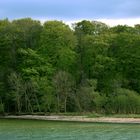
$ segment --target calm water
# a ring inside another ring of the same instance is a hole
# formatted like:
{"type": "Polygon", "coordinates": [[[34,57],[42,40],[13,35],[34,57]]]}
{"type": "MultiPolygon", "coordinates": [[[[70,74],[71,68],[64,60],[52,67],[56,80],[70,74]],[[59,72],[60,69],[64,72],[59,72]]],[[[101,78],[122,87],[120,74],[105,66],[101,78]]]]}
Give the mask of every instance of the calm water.
{"type": "Polygon", "coordinates": [[[140,140],[140,125],[138,124],[117,124],[97,123],[90,123],[60,122],[45,121],[29,120],[18,120],[10,119],[12,120],[4,119],[0,119],[0,140],[140,140]]]}

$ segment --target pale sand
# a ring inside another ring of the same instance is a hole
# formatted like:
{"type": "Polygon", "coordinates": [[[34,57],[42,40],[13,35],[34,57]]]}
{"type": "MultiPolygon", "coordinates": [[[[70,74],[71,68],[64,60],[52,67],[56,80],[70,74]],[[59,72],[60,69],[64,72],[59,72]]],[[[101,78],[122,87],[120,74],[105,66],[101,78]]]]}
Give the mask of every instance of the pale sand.
{"type": "Polygon", "coordinates": [[[11,118],[18,119],[30,119],[41,120],[45,120],[60,121],[69,121],[84,122],[98,122],[113,123],[139,123],[140,125],[140,118],[121,118],[105,117],[93,118],[89,118],[86,116],[56,116],[58,115],[50,116],[44,116],[32,115],[28,115],[14,116],[10,115],[12,116],[6,116],[2,118],[4,118],[13,119],[11,118]]]}

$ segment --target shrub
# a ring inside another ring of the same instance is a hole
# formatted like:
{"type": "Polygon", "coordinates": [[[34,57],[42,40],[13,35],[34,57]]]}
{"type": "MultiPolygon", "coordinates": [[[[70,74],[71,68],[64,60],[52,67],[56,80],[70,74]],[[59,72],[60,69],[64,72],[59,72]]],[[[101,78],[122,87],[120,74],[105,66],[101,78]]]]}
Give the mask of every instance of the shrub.
{"type": "Polygon", "coordinates": [[[116,113],[132,113],[130,114],[135,113],[133,114],[138,113],[140,113],[140,97],[137,92],[127,89],[121,89],[123,88],[117,90],[117,95],[114,99],[114,105],[111,106],[115,109],[113,110],[116,110],[116,113]]]}

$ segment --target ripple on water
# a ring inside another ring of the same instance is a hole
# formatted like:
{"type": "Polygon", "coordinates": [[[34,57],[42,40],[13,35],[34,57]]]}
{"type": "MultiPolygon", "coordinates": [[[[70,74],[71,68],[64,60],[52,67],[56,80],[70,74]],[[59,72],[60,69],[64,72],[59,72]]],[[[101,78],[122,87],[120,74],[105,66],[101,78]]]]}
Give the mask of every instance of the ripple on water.
{"type": "Polygon", "coordinates": [[[23,120],[15,120],[1,119],[0,122],[0,140],[140,140],[140,125],[136,124],[117,124],[97,123],[90,123],[62,122],[43,121],[23,120]]]}

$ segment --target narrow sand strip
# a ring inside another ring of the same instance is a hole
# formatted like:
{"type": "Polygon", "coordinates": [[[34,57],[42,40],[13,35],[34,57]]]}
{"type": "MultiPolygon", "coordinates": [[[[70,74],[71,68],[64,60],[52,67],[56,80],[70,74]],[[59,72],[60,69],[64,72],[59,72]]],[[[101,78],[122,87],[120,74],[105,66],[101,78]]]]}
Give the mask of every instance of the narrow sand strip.
{"type": "Polygon", "coordinates": [[[84,122],[99,122],[114,123],[139,123],[140,125],[140,118],[121,118],[105,117],[93,118],[89,118],[85,116],[45,116],[29,115],[23,115],[19,116],[6,116],[1,118],[6,118],[11,119],[9,118],[13,119],[11,118],[16,119],[29,119],[44,120],[60,121],[69,121],[84,122]]]}

